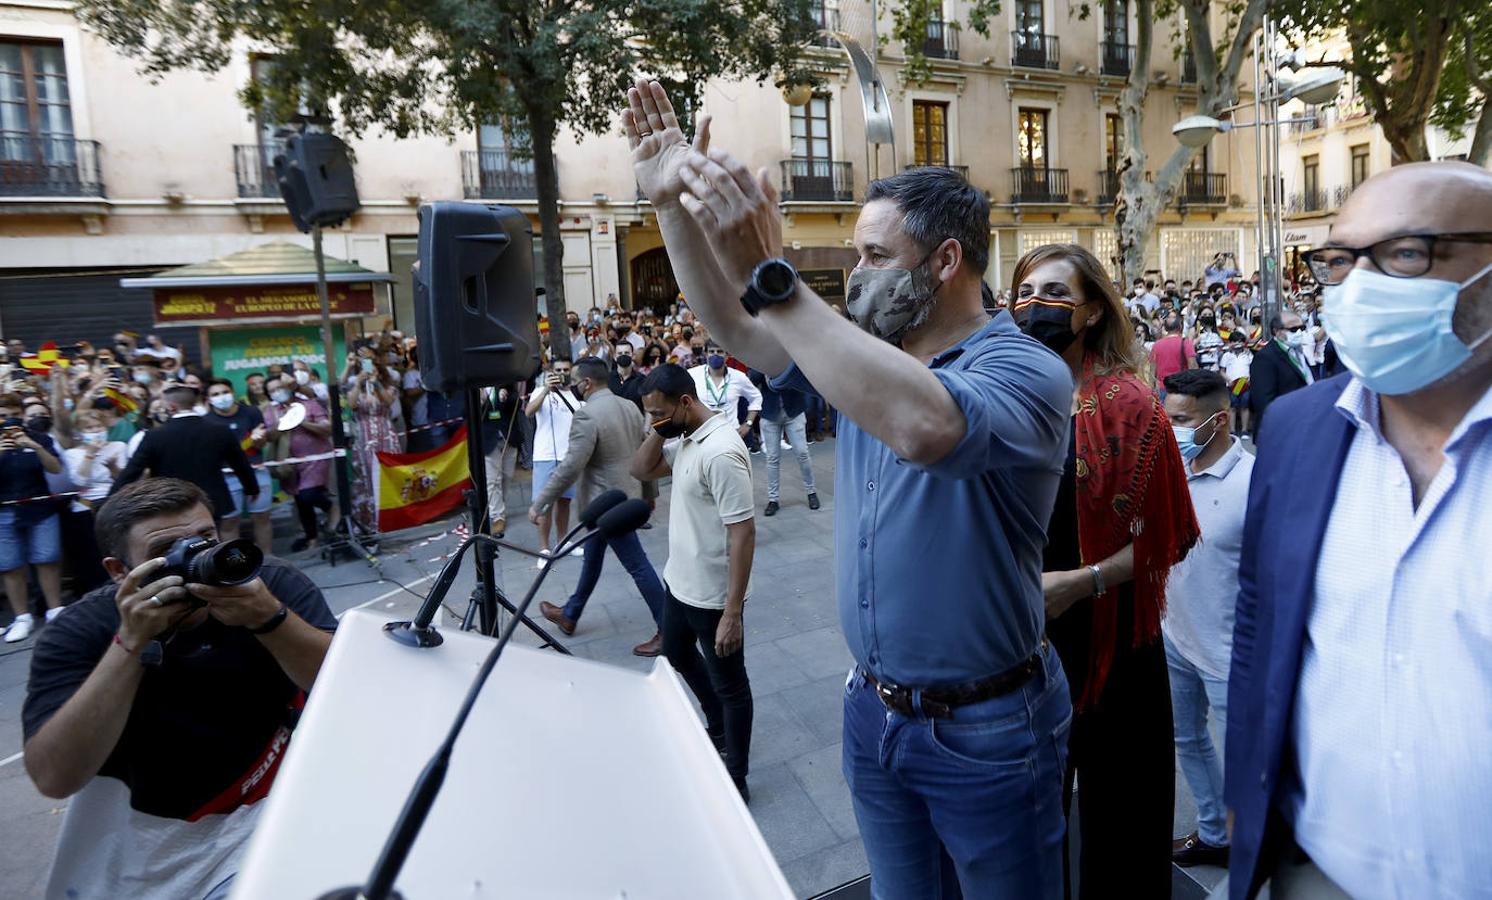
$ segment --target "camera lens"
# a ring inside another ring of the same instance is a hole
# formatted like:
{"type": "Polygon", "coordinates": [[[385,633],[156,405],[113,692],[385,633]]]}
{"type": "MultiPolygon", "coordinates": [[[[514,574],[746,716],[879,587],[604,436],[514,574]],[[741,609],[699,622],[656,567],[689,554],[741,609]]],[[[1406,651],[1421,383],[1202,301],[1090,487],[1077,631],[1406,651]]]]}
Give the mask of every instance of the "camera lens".
{"type": "Polygon", "coordinates": [[[257,576],[263,560],[263,553],[250,539],[239,539],[214,546],[202,552],[191,561],[192,577],[188,580],[209,585],[233,585],[245,583],[257,576]]]}

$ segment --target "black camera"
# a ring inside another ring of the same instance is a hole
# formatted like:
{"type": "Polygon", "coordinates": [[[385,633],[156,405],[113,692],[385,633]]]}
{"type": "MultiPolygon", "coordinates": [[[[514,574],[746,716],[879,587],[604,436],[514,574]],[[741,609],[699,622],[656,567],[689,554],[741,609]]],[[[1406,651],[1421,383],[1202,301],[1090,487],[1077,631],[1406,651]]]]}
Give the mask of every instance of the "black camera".
{"type": "Polygon", "coordinates": [[[165,555],[166,565],[157,573],[158,577],[181,576],[185,582],[215,586],[238,585],[252,580],[258,575],[264,558],[262,551],[249,539],[239,539],[221,543],[212,539],[197,537],[185,537],[176,541],[165,555]]]}

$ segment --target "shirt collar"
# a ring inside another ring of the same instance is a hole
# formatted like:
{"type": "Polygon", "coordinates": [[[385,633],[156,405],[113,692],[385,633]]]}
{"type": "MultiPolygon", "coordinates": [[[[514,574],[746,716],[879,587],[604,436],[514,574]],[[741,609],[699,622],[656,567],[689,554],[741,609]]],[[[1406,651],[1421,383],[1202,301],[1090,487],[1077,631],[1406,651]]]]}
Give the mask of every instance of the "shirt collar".
{"type": "Polygon", "coordinates": [[[945,365],[962,354],[976,343],[996,334],[1016,334],[1021,333],[1007,310],[999,309],[986,324],[955,345],[935,355],[930,363],[928,368],[938,368],[945,365]]]}
{"type": "Polygon", "coordinates": [[[1221,480],[1226,479],[1241,458],[1244,452],[1242,445],[1238,438],[1230,434],[1230,448],[1219,459],[1206,469],[1199,472],[1191,472],[1188,466],[1188,480],[1204,477],[1213,477],[1221,480]]]}
{"type": "Polygon", "coordinates": [[[702,441],[717,429],[725,425],[727,421],[724,412],[717,412],[703,423],[691,433],[684,436],[684,441],[697,443],[702,441]]]}
{"type": "MultiPolygon", "coordinates": [[[[1385,441],[1381,429],[1381,409],[1378,395],[1354,376],[1350,380],[1335,403],[1335,408],[1357,428],[1368,430],[1380,443],[1385,441]]],[[[1444,450],[1450,452],[1474,425],[1492,420],[1492,390],[1488,390],[1473,406],[1453,430],[1446,443],[1444,450]]]]}
{"type": "Polygon", "coordinates": [[[189,417],[200,417],[201,414],[189,409],[188,411],[184,411],[173,414],[171,418],[173,419],[189,417]]]}

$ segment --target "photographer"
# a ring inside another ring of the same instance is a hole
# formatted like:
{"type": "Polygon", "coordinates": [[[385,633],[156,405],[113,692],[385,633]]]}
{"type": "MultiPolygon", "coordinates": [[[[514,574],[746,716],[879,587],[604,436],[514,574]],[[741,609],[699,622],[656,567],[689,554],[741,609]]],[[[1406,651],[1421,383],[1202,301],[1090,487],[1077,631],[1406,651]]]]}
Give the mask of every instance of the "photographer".
{"type": "Polygon", "coordinates": [[[52,499],[30,499],[49,495],[47,476],[62,473],[60,453],[45,433],[22,420],[23,401],[16,395],[0,394],[0,475],[0,567],[6,592],[15,618],[3,636],[6,643],[17,643],[29,637],[34,625],[30,610],[26,565],[34,567],[46,601],[49,622],[61,607],[61,555],[59,501],[52,499]]]}
{"type": "Polygon", "coordinates": [[[34,651],[23,715],[25,769],[40,792],[51,798],[71,798],[46,896],[145,896],[202,898],[232,877],[281,760],[296,717],[323,661],[335,622],[320,592],[304,575],[279,560],[266,560],[257,577],[243,584],[222,587],[187,582],[165,558],[181,538],[217,540],[214,512],[201,488],[176,478],[148,478],[118,491],[97,512],[96,533],[112,583],[86,595],[43,631],[34,651]]]}

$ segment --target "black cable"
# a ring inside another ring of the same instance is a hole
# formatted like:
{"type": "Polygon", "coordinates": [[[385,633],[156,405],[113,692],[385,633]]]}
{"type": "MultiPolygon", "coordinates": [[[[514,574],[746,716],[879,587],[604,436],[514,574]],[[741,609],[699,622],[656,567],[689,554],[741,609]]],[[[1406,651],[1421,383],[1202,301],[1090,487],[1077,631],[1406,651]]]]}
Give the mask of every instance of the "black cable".
{"type": "Polygon", "coordinates": [[[26,652],[30,652],[35,647],[31,646],[27,646],[22,648],[5,652],[0,654],[0,659],[26,652]]]}

